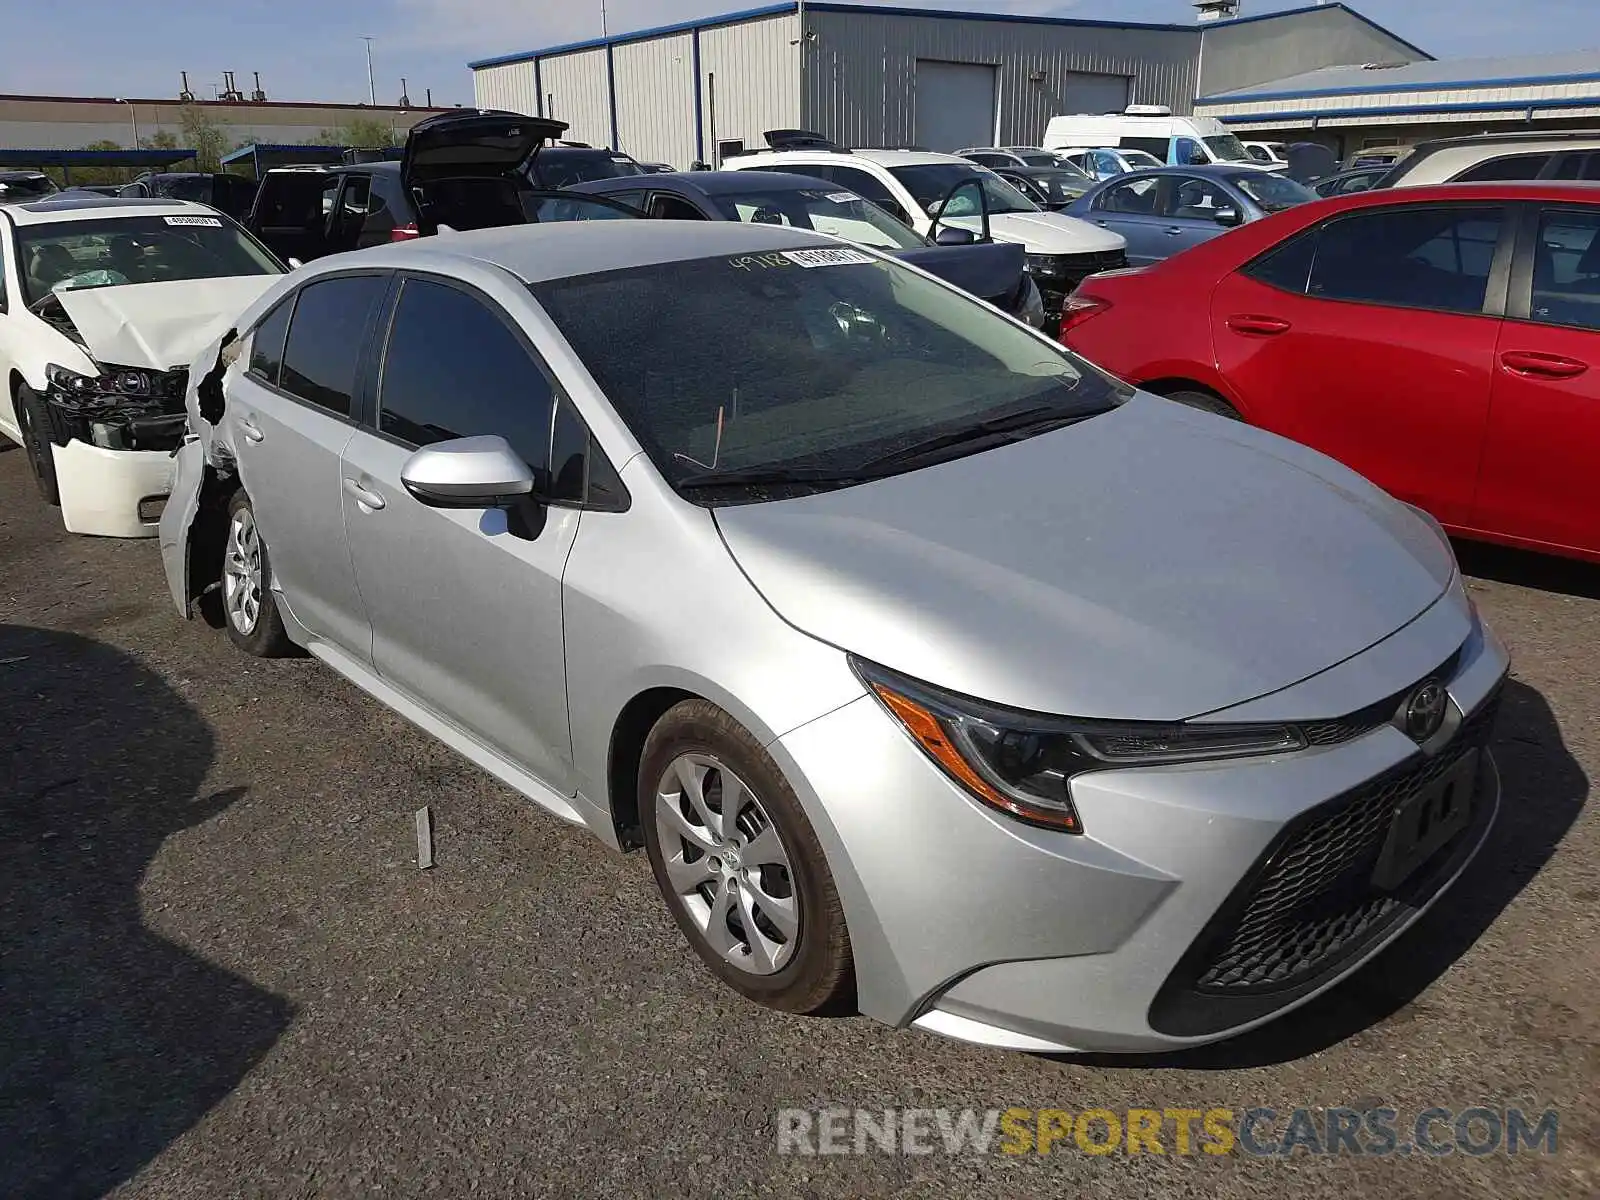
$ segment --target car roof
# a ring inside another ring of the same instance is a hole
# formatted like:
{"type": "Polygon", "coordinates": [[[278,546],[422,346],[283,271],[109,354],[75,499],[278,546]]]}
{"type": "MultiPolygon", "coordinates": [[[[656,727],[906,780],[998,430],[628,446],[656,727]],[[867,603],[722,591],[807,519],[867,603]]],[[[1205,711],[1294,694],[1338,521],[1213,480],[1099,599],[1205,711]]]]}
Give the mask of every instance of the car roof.
{"type": "Polygon", "coordinates": [[[1341,209],[1403,204],[1424,204],[1444,201],[1557,202],[1584,205],[1600,205],[1600,184],[1580,181],[1509,181],[1504,182],[1456,183],[1431,184],[1410,188],[1380,188],[1321,201],[1323,205],[1337,206],[1341,209]]]}
{"type": "Polygon", "coordinates": [[[740,160],[755,160],[779,162],[796,161],[847,161],[851,159],[866,160],[886,167],[943,164],[955,163],[970,166],[978,166],[958,155],[915,150],[870,148],[844,151],[831,151],[824,149],[810,149],[775,151],[761,151],[739,156],[740,160]]]}
{"type": "Polygon", "coordinates": [[[165,198],[116,197],[77,193],[70,195],[56,195],[21,204],[8,205],[5,210],[15,225],[21,227],[74,221],[172,215],[195,215],[215,217],[219,215],[215,209],[201,203],[165,198]]]}
{"type": "Polygon", "coordinates": [[[1154,178],[1169,176],[1194,176],[1219,179],[1226,181],[1244,177],[1254,177],[1270,173],[1245,164],[1221,164],[1211,163],[1190,166],[1170,165],[1140,169],[1115,176],[1106,182],[1123,182],[1131,179],[1154,178]]]}
{"type": "Polygon", "coordinates": [[[601,193],[619,190],[634,190],[659,187],[664,183],[673,184],[711,196],[726,194],[742,194],[757,190],[777,191],[787,189],[796,190],[826,188],[840,191],[841,185],[797,172],[764,171],[756,174],[746,171],[709,171],[705,172],[665,172],[642,176],[624,176],[572,184],[567,190],[601,193]]]}
{"type": "Polygon", "coordinates": [[[349,269],[356,265],[449,271],[451,266],[471,261],[501,268],[526,283],[723,255],[735,256],[817,246],[838,246],[836,239],[794,228],[729,221],[680,221],[642,219],[558,222],[501,227],[437,235],[319,259],[297,274],[318,274],[322,268],[349,269]]]}
{"type": "Polygon", "coordinates": [[[1067,175],[1076,179],[1084,178],[1079,173],[1055,166],[1019,164],[1007,164],[992,169],[1001,174],[1009,174],[1032,178],[1048,175],[1067,175]]]}

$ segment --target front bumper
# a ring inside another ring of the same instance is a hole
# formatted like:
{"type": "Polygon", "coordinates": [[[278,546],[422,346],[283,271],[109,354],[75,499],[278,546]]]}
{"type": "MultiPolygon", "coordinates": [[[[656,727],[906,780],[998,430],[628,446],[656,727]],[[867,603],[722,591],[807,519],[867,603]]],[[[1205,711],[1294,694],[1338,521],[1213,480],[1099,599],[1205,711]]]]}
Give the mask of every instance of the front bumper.
{"type": "Polygon", "coordinates": [[[170,493],[174,462],[172,452],[161,450],[109,450],[74,439],[63,445],[52,445],[64,525],[69,532],[98,536],[136,538],[154,536],[165,499],[170,493]]]}
{"type": "Polygon", "coordinates": [[[1126,250],[1076,254],[1028,254],[1025,261],[1027,271],[1033,278],[1043,297],[1047,318],[1059,320],[1064,300],[1090,275],[1127,267],[1126,250]]]}
{"type": "MultiPolygon", "coordinates": [[[[874,699],[865,697],[782,738],[771,748],[813,815],[840,889],[856,953],[860,1005],[868,1015],[990,1045],[1029,1050],[1136,1052],[1176,1048],[1226,1038],[1290,1010],[1344,978],[1412,924],[1470,860],[1494,820],[1499,788],[1487,753],[1471,825],[1416,876],[1401,903],[1360,927],[1333,954],[1295,975],[1293,988],[1236,990],[1220,1000],[1202,987],[1198,1007],[1189,994],[1238,926],[1238,902],[1294,833],[1348,805],[1375,783],[1415,770],[1424,756],[1412,740],[1387,723],[1340,743],[1271,759],[1103,772],[1078,778],[1073,791],[1087,834],[1076,836],[1018,825],[971,800],[924,757],[874,699]]],[[[1458,716],[1478,714],[1491,704],[1507,671],[1506,653],[1490,632],[1466,622],[1453,612],[1435,626],[1455,635],[1432,659],[1435,667],[1460,645],[1447,689],[1458,716]]],[[[1407,688],[1406,639],[1366,651],[1365,675],[1388,691],[1407,688]]],[[[1488,736],[1485,718],[1461,723],[1462,736],[1488,736]]]]}

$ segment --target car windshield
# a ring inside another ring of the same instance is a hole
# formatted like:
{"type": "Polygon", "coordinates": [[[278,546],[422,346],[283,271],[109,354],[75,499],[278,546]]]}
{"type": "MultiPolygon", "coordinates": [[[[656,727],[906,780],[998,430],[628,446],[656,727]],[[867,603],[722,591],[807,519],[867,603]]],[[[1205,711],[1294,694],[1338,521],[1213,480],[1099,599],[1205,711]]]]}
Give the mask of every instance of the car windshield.
{"type": "MultiPolygon", "coordinates": [[[[532,284],[531,290],[665,477],[676,486],[712,480],[719,474],[804,472],[807,487],[841,485],[879,459],[937,436],[972,431],[985,422],[1041,415],[1058,423],[1104,411],[1131,394],[1063,349],[1004,318],[990,307],[895,262],[853,248],[811,246],[659,264],[532,284]]],[[[771,486],[733,494],[739,500],[775,498],[771,486]]]]}
{"type": "Polygon", "coordinates": [[[1066,202],[1074,200],[1085,192],[1092,182],[1081,172],[1053,169],[1034,173],[1028,176],[1029,181],[1047,194],[1052,202],[1066,202]]]}
{"type": "Polygon", "coordinates": [[[529,170],[533,180],[538,186],[553,189],[566,188],[578,183],[601,179],[640,175],[645,173],[638,163],[628,155],[601,150],[588,151],[563,149],[543,151],[533,159],[529,170]]]}
{"type": "Polygon", "coordinates": [[[1282,211],[1319,198],[1311,189],[1285,176],[1274,173],[1258,172],[1236,176],[1230,182],[1243,191],[1263,209],[1268,212],[1282,211]]]}
{"type": "Polygon", "coordinates": [[[174,175],[163,177],[157,177],[148,181],[154,194],[160,195],[182,200],[209,203],[212,197],[212,178],[208,175],[174,175]]]}
{"type": "Polygon", "coordinates": [[[750,223],[786,226],[816,231],[856,243],[884,249],[906,249],[926,246],[926,241],[875,204],[846,189],[834,188],[801,189],[786,188],[717,195],[711,198],[726,218],[750,223]]]}
{"type": "Polygon", "coordinates": [[[52,293],[66,290],[194,279],[283,273],[275,257],[228,218],[216,215],[177,214],[173,215],[58,222],[20,227],[16,232],[18,261],[25,300],[30,306],[52,293]]]}
{"type": "Polygon", "coordinates": [[[25,197],[36,197],[55,193],[59,190],[56,184],[45,174],[19,175],[0,176],[0,195],[12,198],[25,197]]]}
{"type": "Polygon", "coordinates": [[[1138,170],[1167,165],[1163,161],[1147,151],[1132,149],[1123,149],[1119,152],[1131,170],[1138,170]]]}
{"type": "MultiPolygon", "coordinates": [[[[970,164],[950,163],[932,163],[890,168],[891,174],[908,190],[924,213],[932,206],[942,203],[957,185],[976,179],[980,181],[990,214],[1039,211],[1037,207],[1015,188],[987,169],[970,164]]],[[[952,198],[944,215],[954,217],[979,215],[979,202],[975,187],[968,187],[952,198]]]]}
{"type": "Polygon", "coordinates": [[[1230,133],[1206,137],[1204,141],[1215,159],[1222,162],[1250,162],[1254,160],[1239,139],[1230,133]]]}

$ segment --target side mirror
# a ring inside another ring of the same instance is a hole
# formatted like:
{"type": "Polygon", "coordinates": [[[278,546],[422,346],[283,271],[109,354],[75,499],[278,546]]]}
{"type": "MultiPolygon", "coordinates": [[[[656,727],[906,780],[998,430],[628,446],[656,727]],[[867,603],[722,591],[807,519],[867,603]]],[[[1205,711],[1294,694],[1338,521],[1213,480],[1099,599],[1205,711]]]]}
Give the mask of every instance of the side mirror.
{"type": "Polygon", "coordinates": [[[421,503],[438,508],[494,508],[506,506],[535,493],[534,471],[514,452],[508,442],[500,435],[483,435],[445,441],[421,447],[406,460],[401,469],[401,483],[421,503]]]}
{"type": "Polygon", "coordinates": [[[969,229],[942,225],[937,230],[934,239],[935,245],[946,246],[973,245],[977,240],[975,233],[969,229]]]}
{"type": "Polygon", "coordinates": [[[1219,225],[1226,227],[1235,227],[1243,224],[1243,215],[1237,208],[1231,207],[1218,208],[1213,215],[1214,221],[1219,225]]]}

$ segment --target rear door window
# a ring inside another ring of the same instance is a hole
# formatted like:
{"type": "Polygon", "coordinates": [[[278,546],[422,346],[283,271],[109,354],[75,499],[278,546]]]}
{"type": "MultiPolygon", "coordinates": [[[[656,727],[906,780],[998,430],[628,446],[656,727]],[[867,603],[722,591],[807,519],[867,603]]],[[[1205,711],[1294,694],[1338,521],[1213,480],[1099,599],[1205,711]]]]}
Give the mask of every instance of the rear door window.
{"type": "Polygon", "coordinates": [[[1600,331],[1600,210],[1548,210],[1542,215],[1535,253],[1531,318],[1540,323],[1600,331]]]}
{"type": "MultiPolygon", "coordinates": [[[[905,208],[893,195],[886,184],[868,171],[859,168],[843,166],[833,166],[829,178],[885,209],[902,222],[909,223],[910,217],[905,208]]],[[[797,173],[810,173],[811,168],[804,168],[797,173]]]]}
{"type": "Polygon", "coordinates": [[[1537,179],[1553,156],[1548,153],[1536,153],[1509,156],[1493,159],[1473,167],[1454,177],[1454,182],[1527,181],[1537,179]]]}
{"type": "Polygon", "coordinates": [[[681,197],[668,193],[656,193],[650,198],[649,216],[657,219],[676,220],[705,220],[705,215],[696,206],[681,197]]]}
{"type": "MultiPolygon", "coordinates": [[[[315,281],[299,290],[285,346],[279,388],[335,415],[350,417],[357,370],[371,317],[387,288],[389,279],[383,276],[348,276],[315,281]]],[[[435,344],[450,345],[446,340],[435,344]]]]}
{"type": "Polygon", "coordinates": [[[1502,208],[1467,206],[1416,207],[1366,212],[1334,220],[1322,228],[1308,290],[1313,297],[1460,313],[1481,313],[1506,213],[1502,208]]]}

